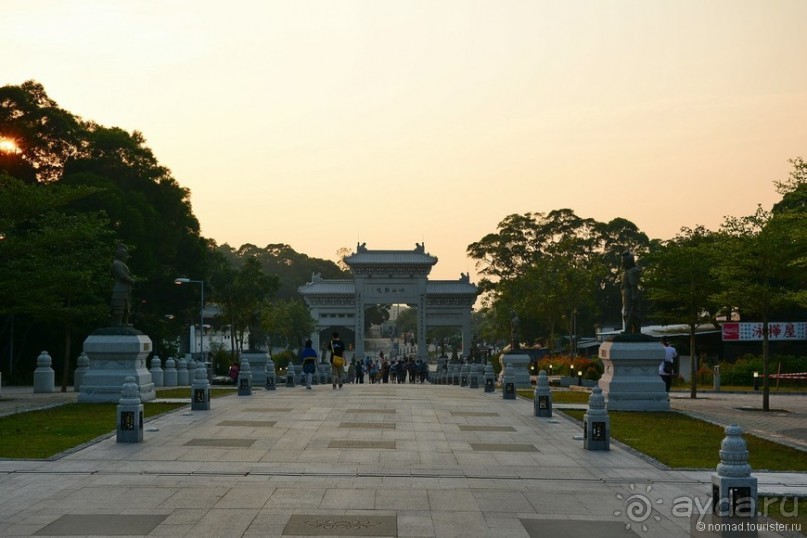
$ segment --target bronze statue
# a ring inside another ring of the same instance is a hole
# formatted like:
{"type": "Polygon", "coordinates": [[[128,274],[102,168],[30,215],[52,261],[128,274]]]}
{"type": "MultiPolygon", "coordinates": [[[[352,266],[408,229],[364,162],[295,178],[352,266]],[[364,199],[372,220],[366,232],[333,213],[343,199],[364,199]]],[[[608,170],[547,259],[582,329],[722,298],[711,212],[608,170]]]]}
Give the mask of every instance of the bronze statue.
{"type": "Polygon", "coordinates": [[[520,340],[519,327],[520,321],[516,312],[515,309],[510,311],[511,333],[511,351],[520,351],[520,340]]]}
{"type": "Polygon", "coordinates": [[[129,318],[131,303],[131,290],[134,279],[125,261],[129,258],[127,246],[120,244],[117,248],[115,254],[115,259],[111,266],[111,273],[115,281],[112,293],[111,306],[111,314],[113,325],[118,326],[129,326],[128,318],[129,318]]]}
{"type": "Polygon", "coordinates": [[[622,255],[622,266],[623,270],[621,282],[622,306],[623,328],[623,333],[630,334],[640,334],[641,330],[640,307],[639,309],[640,292],[639,285],[642,269],[636,263],[633,254],[625,251],[622,255]]]}

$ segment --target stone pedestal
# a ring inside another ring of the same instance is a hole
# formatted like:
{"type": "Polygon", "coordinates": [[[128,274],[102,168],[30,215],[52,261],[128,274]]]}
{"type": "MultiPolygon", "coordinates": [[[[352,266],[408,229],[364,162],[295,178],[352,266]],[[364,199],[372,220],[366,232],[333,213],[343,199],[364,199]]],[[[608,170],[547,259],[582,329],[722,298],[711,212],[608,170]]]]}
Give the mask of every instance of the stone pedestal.
{"type": "Polygon", "coordinates": [[[293,363],[289,363],[287,367],[286,378],[286,387],[291,388],[295,387],[295,368],[293,363]]]}
{"type": "Polygon", "coordinates": [[[113,327],[98,330],[85,340],[83,350],[89,358],[90,362],[89,370],[84,374],[78,399],[80,403],[119,402],[121,390],[127,376],[132,376],[140,391],[140,397],[143,402],[155,400],[155,392],[151,374],[146,367],[146,359],[152,350],[152,342],[146,335],[130,327],[113,327]]]}
{"type": "Polygon", "coordinates": [[[269,357],[268,352],[255,351],[251,351],[240,354],[240,360],[247,360],[251,366],[252,376],[251,384],[255,387],[264,387],[266,384],[266,368],[269,357]]]}
{"type": "Polygon", "coordinates": [[[164,372],[162,368],[162,362],[158,355],[151,358],[151,366],[149,370],[152,376],[152,380],[155,387],[160,387],[164,386],[164,372]]]}
{"type": "MultiPolygon", "coordinates": [[[[37,360],[37,367],[34,373],[34,380],[33,393],[53,393],[55,390],[55,372],[52,368],[52,360],[47,351],[42,351],[37,360]]],[[[117,389],[116,401],[120,394],[120,385],[117,389]]]]}
{"type": "Polygon", "coordinates": [[[163,382],[165,387],[176,387],[178,379],[178,373],[176,369],[176,364],[173,358],[169,357],[165,362],[165,368],[163,374],[163,382]]]}
{"type": "Polygon", "coordinates": [[[194,370],[194,378],[191,385],[191,410],[211,410],[210,385],[205,370],[202,368],[198,368],[194,370]]]}
{"type": "Polygon", "coordinates": [[[186,386],[190,385],[190,381],[189,373],[187,365],[187,360],[183,358],[177,359],[177,386],[186,386]]]}
{"type": "Polygon", "coordinates": [[[492,366],[489,362],[485,367],[484,377],[485,379],[485,385],[484,392],[489,393],[495,392],[495,385],[496,383],[495,378],[495,374],[492,366]]]}
{"type": "Polygon", "coordinates": [[[599,387],[595,387],[589,399],[589,409],[584,415],[584,448],[588,450],[610,450],[610,419],[605,408],[605,400],[599,387]]]}
{"type": "Polygon", "coordinates": [[[74,372],[74,391],[79,393],[83,377],[89,368],[89,359],[86,354],[87,353],[82,352],[77,359],[77,367],[74,372]]]}
{"type": "Polygon", "coordinates": [[[755,520],[757,515],[758,486],[756,477],[751,476],[751,468],[748,462],[748,452],[745,442],[742,437],[742,428],[737,425],[731,425],[725,428],[726,436],[721,443],[720,456],[720,462],[716,469],[717,473],[712,476],[712,506],[714,515],[721,517],[747,518],[745,520],[755,520]]]}
{"type": "Polygon", "coordinates": [[[118,443],[135,443],[143,441],[144,421],[144,407],[141,402],[139,391],[134,377],[127,376],[122,387],[118,406],[117,407],[117,434],[116,439],[118,443]]]}
{"type": "Polygon", "coordinates": [[[657,341],[606,341],[600,347],[599,356],[603,361],[604,373],[598,383],[606,399],[606,407],[608,411],[620,410],[633,411],[670,411],[669,399],[664,383],[658,374],[658,368],[665,355],[663,346],[657,341]]]}
{"type": "Polygon", "coordinates": [[[276,390],[276,372],[274,363],[272,359],[268,357],[265,367],[265,390],[272,390],[272,391],[276,390]]]}
{"type": "Polygon", "coordinates": [[[538,417],[552,417],[552,407],[551,390],[550,390],[548,377],[545,370],[541,370],[538,375],[534,395],[534,415],[538,417]]]}
{"type": "Polygon", "coordinates": [[[529,370],[531,359],[529,355],[525,353],[511,353],[509,352],[502,355],[501,360],[505,369],[505,375],[509,374],[513,374],[516,388],[532,388],[529,370]],[[512,366],[512,372],[508,371],[512,366]]]}
{"type": "Polygon", "coordinates": [[[505,372],[503,376],[502,399],[516,400],[516,387],[514,369],[510,363],[507,363],[505,367],[505,372]]]}
{"type": "Polygon", "coordinates": [[[237,380],[238,386],[238,396],[250,396],[252,393],[252,382],[253,376],[250,362],[242,356],[237,380]]]}

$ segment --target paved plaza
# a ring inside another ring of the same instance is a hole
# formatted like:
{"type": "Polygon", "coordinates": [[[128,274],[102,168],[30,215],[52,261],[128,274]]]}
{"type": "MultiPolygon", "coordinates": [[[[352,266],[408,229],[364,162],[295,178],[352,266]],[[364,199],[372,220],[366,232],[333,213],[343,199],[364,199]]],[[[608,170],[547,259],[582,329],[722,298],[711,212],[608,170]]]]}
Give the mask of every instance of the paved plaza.
{"type": "MultiPolygon", "coordinates": [[[[710,535],[697,530],[697,519],[681,514],[682,501],[705,507],[711,493],[711,470],[668,470],[612,442],[610,451],[586,451],[583,446],[581,426],[558,413],[551,418],[535,418],[531,400],[503,400],[500,394],[448,385],[346,385],[340,391],[321,385],[312,389],[278,387],[276,391],[254,390],[252,395],[215,398],[209,411],[191,411],[189,406],[146,422],[143,443],[117,443],[115,434],[52,460],[0,460],[0,536],[389,536],[412,537],[657,537],[710,535]]],[[[782,417],[760,416],[752,411],[736,411],[750,429],[804,444],[807,425],[807,396],[772,396],[772,406],[781,410],[782,417]]],[[[762,397],[707,393],[693,403],[684,392],[672,394],[672,406],[717,422],[745,405],[758,405],[762,397]]],[[[784,496],[807,495],[807,473],[757,473],[760,493],[784,496]]],[[[32,395],[31,388],[3,388],[0,413],[76,399],[73,394],[32,395]]],[[[795,535],[762,531],[759,536],[795,535]]]]}

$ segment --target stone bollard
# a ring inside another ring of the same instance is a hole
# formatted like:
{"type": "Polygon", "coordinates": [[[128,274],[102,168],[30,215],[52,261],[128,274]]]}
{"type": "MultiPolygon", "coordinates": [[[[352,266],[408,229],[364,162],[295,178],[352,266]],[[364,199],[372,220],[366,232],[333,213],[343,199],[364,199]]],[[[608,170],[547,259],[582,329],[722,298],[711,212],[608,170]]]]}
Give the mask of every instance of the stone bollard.
{"type": "Polygon", "coordinates": [[[187,361],[183,358],[177,359],[177,386],[188,386],[190,383],[189,373],[187,367],[187,361]]]}
{"type": "Polygon", "coordinates": [[[720,456],[720,461],[716,469],[717,473],[712,475],[712,500],[713,514],[718,517],[746,518],[757,518],[757,478],[751,476],[751,468],[748,462],[748,451],[745,442],[742,437],[742,428],[737,425],[731,425],[725,428],[726,436],[721,443],[720,456]]]}
{"type": "Polygon", "coordinates": [[[164,372],[163,372],[161,359],[156,355],[151,358],[151,365],[150,372],[152,376],[152,380],[155,387],[160,387],[164,386],[164,372]]]}
{"type": "Polygon", "coordinates": [[[460,386],[461,384],[461,367],[458,363],[453,366],[452,374],[453,372],[452,379],[452,384],[456,386],[460,386]]]}
{"type": "Polygon", "coordinates": [[[290,362],[287,367],[286,380],[286,388],[293,388],[295,385],[295,369],[293,363],[290,362]]]}
{"type": "Polygon", "coordinates": [[[252,395],[252,391],[251,387],[252,381],[252,376],[250,364],[248,360],[244,358],[240,364],[239,372],[237,380],[238,384],[238,396],[248,396],[252,395]]]}
{"type": "Polygon", "coordinates": [[[89,369],[89,358],[85,352],[82,352],[77,359],[77,367],[74,372],[74,391],[79,393],[80,388],[84,375],[89,369]]]}
{"type": "Polygon", "coordinates": [[[460,372],[460,387],[464,387],[468,386],[468,381],[470,366],[468,363],[462,365],[460,372]]]}
{"type": "Polygon", "coordinates": [[[191,359],[186,359],[186,363],[188,374],[188,381],[191,385],[195,382],[196,378],[196,374],[197,364],[195,360],[191,359]]]}
{"type": "Polygon", "coordinates": [[[163,374],[163,386],[168,387],[176,387],[178,382],[178,374],[175,361],[173,358],[169,357],[165,362],[165,368],[163,374]]]}
{"type": "Polygon", "coordinates": [[[141,400],[140,391],[134,376],[126,376],[122,388],[121,396],[117,409],[117,443],[135,443],[143,441],[144,421],[144,407],[141,400]]]}
{"type": "Polygon", "coordinates": [[[37,360],[37,367],[34,373],[34,382],[33,393],[53,393],[55,390],[55,373],[51,366],[52,360],[47,351],[42,351],[37,360]]]}
{"type": "Polygon", "coordinates": [[[552,402],[551,391],[549,385],[549,379],[545,370],[541,370],[538,375],[534,395],[534,415],[538,417],[552,417],[552,402]]]}
{"type": "Polygon", "coordinates": [[[482,366],[475,363],[470,366],[468,387],[474,389],[479,388],[479,374],[480,376],[479,368],[482,366]]]}
{"type": "Polygon", "coordinates": [[[194,378],[191,389],[191,410],[209,410],[211,406],[210,401],[210,385],[204,368],[194,368],[194,378]]]}
{"type": "Polygon", "coordinates": [[[503,385],[502,398],[516,400],[516,383],[514,371],[512,364],[508,363],[505,368],[505,373],[503,377],[503,385]]]}
{"type": "Polygon", "coordinates": [[[275,365],[271,357],[269,357],[266,364],[265,368],[266,376],[266,382],[265,389],[268,391],[272,391],[276,390],[276,374],[275,365]]]}
{"type": "Polygon", "coordinates": [[[592,388],[592,393],[589,399],[589,406],[588,410],[584,415],[584,448],[588,450],[610,450],[610,420],[606,408],[605,399],[599,386],[592,388]]]}
{"type": "Polygon", "coordinates": [[[491,393],[495,392],[495,375],[493,367],[489,362],[485,367],[485,371],[484,375],[485,381],[485,386],[484,391],[487,393],[491,393]]]}

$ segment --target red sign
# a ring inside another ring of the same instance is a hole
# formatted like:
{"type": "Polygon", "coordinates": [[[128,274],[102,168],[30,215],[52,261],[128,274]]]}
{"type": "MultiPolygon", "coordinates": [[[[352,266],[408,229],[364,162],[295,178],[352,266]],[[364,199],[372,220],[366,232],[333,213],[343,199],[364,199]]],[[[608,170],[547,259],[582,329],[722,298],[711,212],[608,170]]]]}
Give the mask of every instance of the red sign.
{"type": "Polygon", "coordinates": [[[724,323],[722,326],[722,337],[723,341],[735,341],[740,340],[740,334],[739,323],[733,322],[728,323],[724,323]]]}

